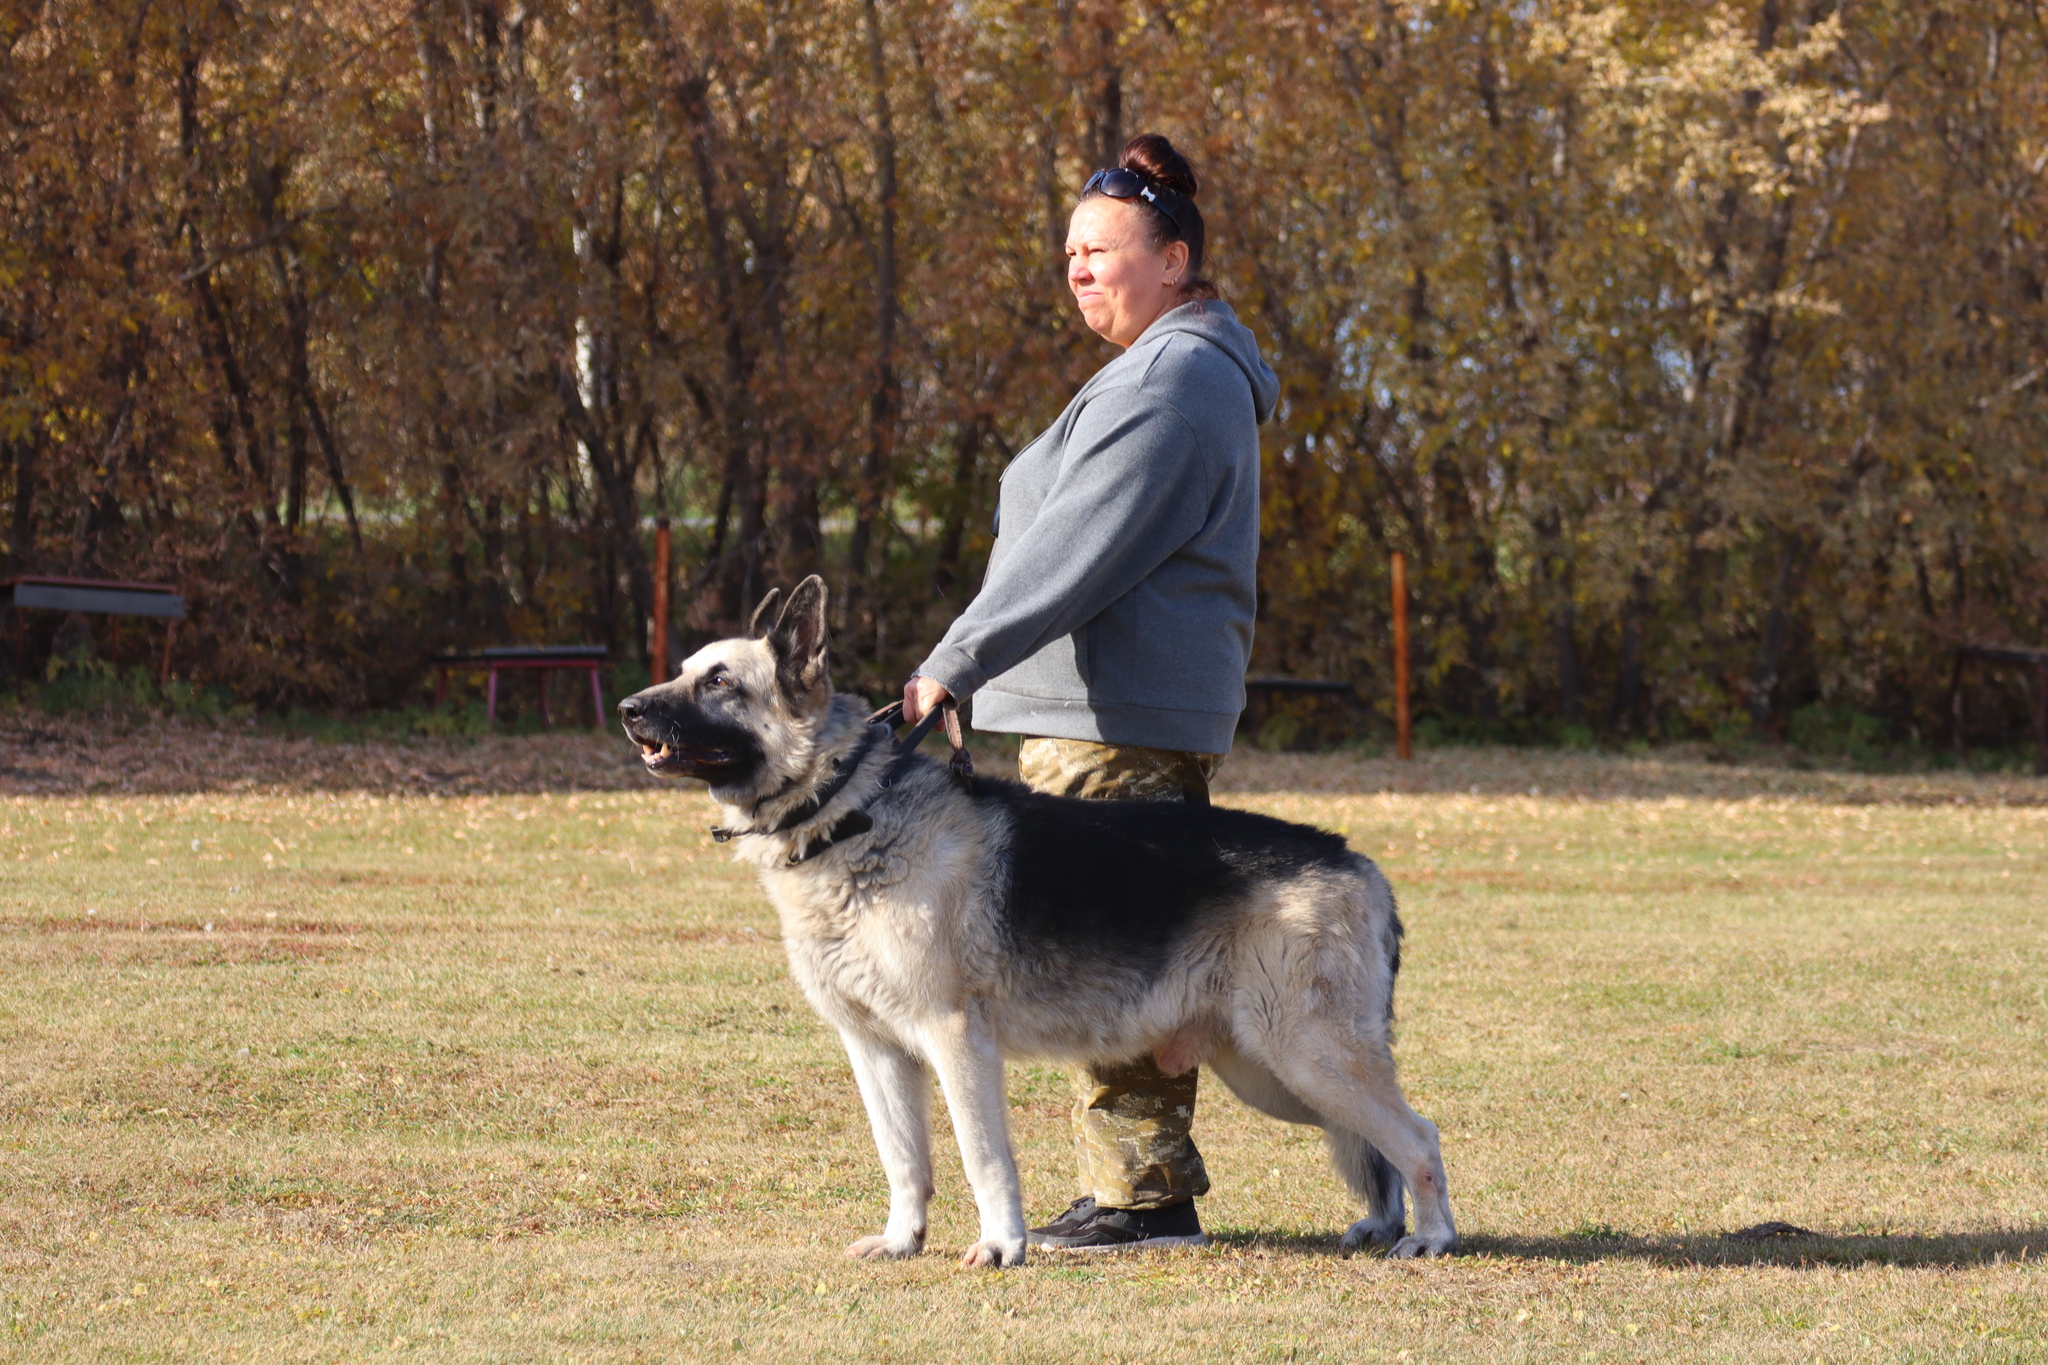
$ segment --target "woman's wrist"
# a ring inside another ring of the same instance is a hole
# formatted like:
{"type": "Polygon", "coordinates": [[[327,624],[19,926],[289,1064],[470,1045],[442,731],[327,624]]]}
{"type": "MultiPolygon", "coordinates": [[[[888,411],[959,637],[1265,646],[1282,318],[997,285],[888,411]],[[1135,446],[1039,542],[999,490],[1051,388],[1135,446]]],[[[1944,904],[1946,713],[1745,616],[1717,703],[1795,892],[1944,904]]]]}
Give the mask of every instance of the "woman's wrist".
{"type": "Polygon", "coordinates": [[[932,679],[947,690],[955,700],[961,700],[971,695],[987,682],[987,677],[967,651],[956,645],[942,641],[914,671],[912,676],[932,679]]]}

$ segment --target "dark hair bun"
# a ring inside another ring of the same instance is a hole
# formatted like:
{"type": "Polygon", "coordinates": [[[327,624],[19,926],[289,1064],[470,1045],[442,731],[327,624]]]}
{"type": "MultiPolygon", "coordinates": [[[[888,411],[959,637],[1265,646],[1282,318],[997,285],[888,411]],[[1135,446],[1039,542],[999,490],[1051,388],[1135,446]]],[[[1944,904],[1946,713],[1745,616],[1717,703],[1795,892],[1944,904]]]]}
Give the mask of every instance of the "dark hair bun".
{"type": "Polygon", "coordinates": [[[1164,135],[1149,133],[1134,138],[1125,146],[1119,159],[1119,166],[1141,173],[1157,184],[1191,198],[1198,193],[1199,184],[1192,166],[1164,135]]]}

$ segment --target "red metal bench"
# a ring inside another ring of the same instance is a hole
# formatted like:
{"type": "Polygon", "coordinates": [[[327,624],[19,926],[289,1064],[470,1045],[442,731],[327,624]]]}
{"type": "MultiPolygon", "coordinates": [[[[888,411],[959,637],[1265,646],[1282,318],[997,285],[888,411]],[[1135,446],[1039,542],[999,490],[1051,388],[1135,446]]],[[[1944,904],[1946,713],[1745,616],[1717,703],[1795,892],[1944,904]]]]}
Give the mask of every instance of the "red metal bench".
{"type": "Polygon", "coordinates": [[[501,670],[525,670],[535,672],[539,688],[540,715],[544,726],[550,723],[546,683],[548,670],[584,671],[589,676],[595,728],[604,729],[606,721],[600,671],[609,654],[606,648],[598,646],[499,647],[468,653],[452,653],[433,656],[428,662],[438,670],[436,708],[445,702],[451,670],[488,669],[486,725],[494,724],[501,670]]]}
{"type": "Polygon", "coordinates": [[[22,611],[32,609],[100,614],[152,616],[168,620],[158,685],[167,681],[171,649],[177,621],[184,618],[184,600],[173,585],[139,582],[39,575],[18,575],[0,581],[15,612],[17,654],[26,637],[22,611]]]}

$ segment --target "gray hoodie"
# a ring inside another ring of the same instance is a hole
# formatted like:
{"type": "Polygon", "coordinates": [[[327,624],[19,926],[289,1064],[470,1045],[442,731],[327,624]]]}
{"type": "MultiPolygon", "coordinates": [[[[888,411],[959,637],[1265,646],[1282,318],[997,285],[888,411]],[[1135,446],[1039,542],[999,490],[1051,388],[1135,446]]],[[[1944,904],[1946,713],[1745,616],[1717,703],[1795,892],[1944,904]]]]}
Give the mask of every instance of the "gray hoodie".
{"type": "Polygon", "coordinates": [[[1209,300],[1182,305],[1159,317],[1129,349],[1090,378],[1054,424],[1017,456],[1002,475],[996,543],[981,591],[918,670],[960,699],[972,698],[975,729],[1217,754],[1227,752],[1242,707],[1255,618],[1260,466],[1257,426],[1273,414],[1279,382],[1228,305],[1209,300]]]}

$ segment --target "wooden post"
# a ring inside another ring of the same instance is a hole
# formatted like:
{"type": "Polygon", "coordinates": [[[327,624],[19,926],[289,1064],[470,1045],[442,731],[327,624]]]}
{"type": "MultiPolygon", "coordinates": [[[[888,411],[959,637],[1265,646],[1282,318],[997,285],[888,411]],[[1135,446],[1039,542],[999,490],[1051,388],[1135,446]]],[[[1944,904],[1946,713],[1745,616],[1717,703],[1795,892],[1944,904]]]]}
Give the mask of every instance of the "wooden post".
{"type": "Polygon", "coordinates": [[[164,647],[159,675],[159,688],[166,686],[169,680],[173,645],[177,621],[175,617],[167,621],[164,647]]]}
{"type": "Polygon", "coordinates": [[[656,525],[653,595],[653,620],[651,630],[651,681],[656,684],[668,681],[666,671],[668,666],[669,590],[671,551],[670,519],[659,518],[656,525]]]}
{"type": "Polygon", "coordinates": [[[1394,551],[1391,560],[1394,650],[1395,715],[1397,735],[1397,757],[1402,760],[1412,760],[1409,651],[1408,606],[1405,552],[1394,551]]]}
{"type": "Polygon", "coordinates": [[[1955,652],[1949,692],[1949,708],[1951,725],[1952,745],[1959,760],[1965,752],[1964,739],[1962,684],[1964,673],[1965,649],[1959,646],[1955,652]]]}

